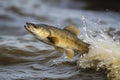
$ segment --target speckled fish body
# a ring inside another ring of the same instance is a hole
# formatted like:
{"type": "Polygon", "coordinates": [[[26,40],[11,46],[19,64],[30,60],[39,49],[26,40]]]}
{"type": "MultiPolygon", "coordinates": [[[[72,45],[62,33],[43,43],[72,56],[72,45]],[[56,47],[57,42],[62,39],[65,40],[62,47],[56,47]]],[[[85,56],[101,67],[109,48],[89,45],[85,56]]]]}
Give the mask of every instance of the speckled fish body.
{"type": "Polygon", "coordinates": [[[72,59],[74,56],[74,51],[76,50],[81,52],[82,53],[87,53],[89,50],[89,44],[86,43],[82,41],[77,37],[79,34],[79,29],[76,27],[72,25],[70,25],[66,27],[63,29],[58,28],[53,26],[42,24],[36,24],[30,23],[26,23],[25,28],[30,32],[38,39],[43,42],[48,44],[54,47],[57,51],[61,51],[61,52],[65,51],[67,54],[68,58],[72,59]]]}

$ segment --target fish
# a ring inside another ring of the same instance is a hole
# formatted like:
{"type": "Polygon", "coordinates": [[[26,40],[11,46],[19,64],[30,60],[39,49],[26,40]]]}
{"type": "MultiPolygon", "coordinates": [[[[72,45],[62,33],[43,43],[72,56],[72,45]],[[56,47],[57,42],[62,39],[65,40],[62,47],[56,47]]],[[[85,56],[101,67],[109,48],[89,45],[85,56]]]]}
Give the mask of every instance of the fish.
{"type": "Polygon", "coordinates": [[[30,23],[26,22],[26,25],[23,26],[27,29],[25,30],[27,30],[36,37],[36,38],[44,43],[45,43],[54,47],[55,49],[56,50],[60,52],[65,52],[67,56],[69,59],[73,59],[75,55],[75,51],[78,51],[83,54],[86,53],[88,53],[90,44],[84,42],[78,38],[78,37],[80,33],[79,29],[75,26],[73,25],[69,25],[63,28],[63,29],[53,26],[45,24],[38,24],[30,23]]]}

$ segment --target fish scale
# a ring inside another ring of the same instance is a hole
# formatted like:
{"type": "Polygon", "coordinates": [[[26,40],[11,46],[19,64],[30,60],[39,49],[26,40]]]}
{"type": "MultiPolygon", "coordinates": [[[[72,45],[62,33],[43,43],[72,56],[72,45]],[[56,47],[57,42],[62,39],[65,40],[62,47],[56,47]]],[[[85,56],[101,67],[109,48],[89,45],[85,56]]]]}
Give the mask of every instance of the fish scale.
{"type": "Polygon", "coordinates": [[[88,53],[89,49],[89,44],[86,43],[81,40],[76,36],[78,36],[80,32],[78,28],[77,27],[73,25],[69,25],[67,26],[63,29],[62,29],[52,26],[44,24],[40,24],[26,23],[25,28],[31,33],[38,39],[43,42],[48,44],[52,46],[58,51],[66,52],[67,56],[69,59],[73,59],[74,57],[75,50],[76,51],[80,51],[82,54],[87,53],[88,53]]]}

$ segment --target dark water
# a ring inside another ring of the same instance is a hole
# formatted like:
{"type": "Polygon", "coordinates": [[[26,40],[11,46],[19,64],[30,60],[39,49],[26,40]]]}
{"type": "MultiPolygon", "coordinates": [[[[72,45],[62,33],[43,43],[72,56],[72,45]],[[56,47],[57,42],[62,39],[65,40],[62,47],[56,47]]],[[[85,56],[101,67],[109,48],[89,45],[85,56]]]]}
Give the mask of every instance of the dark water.
{"type": "Polygon", "coordinates": [[[79,69],[77,65],[77,61],[80,55],[76,55],[74,60],[72,61],[69,60],[64,58],[63,53],[58,53],[58,52],[54,50],[54,48],[41,42],[37,40],[24,29],[25,22],[42,23],[49,24],[61,28],[69,24],[74,24],[79,27],[81,31],[81,35],[84,36],[83,30],[82,27],[84,26],[82,22],[81,16],[85,16],[88,28],[92,29],[93,30],[103,30],[107,33],[112,37],[115,37],[116,40],[120,40],[120,25],[119,20],[120,22],[120,17],[119,13],[111,12],[90,11],[80,10],[66,9],[59,7],[55,8],[56,4],[63,5],[63,6],[67,5],[65,3],[53,0],[49,1],[37,0],[0,0],[0,80],[106,80],[106,75],[102,72],[97,72],[93,70],[89,70],[79,69]],[[50,5],[54,4],[54,6],[50,5]]]}

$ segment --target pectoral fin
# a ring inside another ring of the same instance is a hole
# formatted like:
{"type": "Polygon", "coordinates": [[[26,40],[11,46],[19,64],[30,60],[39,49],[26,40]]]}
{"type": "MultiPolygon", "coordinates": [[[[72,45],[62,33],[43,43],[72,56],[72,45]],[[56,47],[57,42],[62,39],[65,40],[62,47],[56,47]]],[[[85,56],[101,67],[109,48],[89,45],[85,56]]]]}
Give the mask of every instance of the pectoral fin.
{"type": "Polygon", "coordinates": [[[50,40],[49,41],[53,43],[54,45],[58,43],[59,41],[60,40],[56,37],[48,37],[46,38],[50,40]]]}
{"type": "Polygon", "coordinates": [[[65,50],[67,55],[67,56],[69,59],[73,59],[74,57],[74,51],[71,49],[67,49],[65,50]]]}
{"type": "Polygon", "coordinates": [[[69,25],[65,27],[64,30],[66,30],[77,36],[81,33],[80,32],[78,28],[76,26],[72,25],[69,25]]]}

